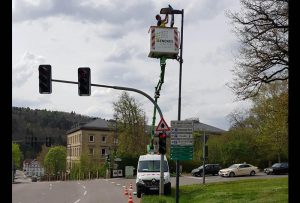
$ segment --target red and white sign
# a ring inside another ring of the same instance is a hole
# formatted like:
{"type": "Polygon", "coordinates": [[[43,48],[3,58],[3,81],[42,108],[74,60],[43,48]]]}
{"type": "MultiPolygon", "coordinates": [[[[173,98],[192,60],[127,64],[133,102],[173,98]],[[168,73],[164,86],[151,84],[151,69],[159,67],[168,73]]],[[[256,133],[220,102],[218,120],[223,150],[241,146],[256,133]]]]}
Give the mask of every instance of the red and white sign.
{"type": "Polygon", "coordinates": [[[157,127],[156,126],[156,131],[170,131],[170,129],[167,124],[163,118],[161,118],[161,119],[157,127]]]}

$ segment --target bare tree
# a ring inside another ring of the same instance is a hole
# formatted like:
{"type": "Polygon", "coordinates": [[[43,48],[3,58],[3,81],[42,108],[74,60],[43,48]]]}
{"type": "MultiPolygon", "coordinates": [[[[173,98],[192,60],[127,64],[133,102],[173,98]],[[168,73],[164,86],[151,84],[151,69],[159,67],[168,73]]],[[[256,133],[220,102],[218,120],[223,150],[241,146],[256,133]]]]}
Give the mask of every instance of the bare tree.
{"type": "Polygon", "coordinates": [[[256,96],[262,86],[266,85],[275,81],[284,80],[288,80],[289,61],[288,58],[288,34],[289,30],[288,19],[288,0],[241,0],[241,4],[243,8],[240,13],[236,13],[228,12],[227,15],[231,20],[234,26],[234,31],[241,42],[241,48],[239,52],[239,55],[236,60],[236,65],[233,70],[235,76],[234,80],[230,83],[228,85],[237,96],[238,99],[244,100],[256,96]]]}

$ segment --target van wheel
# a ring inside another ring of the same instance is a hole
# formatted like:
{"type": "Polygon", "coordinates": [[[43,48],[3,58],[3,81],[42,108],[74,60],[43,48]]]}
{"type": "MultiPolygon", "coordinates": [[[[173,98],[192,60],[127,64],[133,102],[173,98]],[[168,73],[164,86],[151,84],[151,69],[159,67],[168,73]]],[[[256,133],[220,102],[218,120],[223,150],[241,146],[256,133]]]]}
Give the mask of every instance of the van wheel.
{"type": "Polygon", "coordinates": [[[164,191],[164,195],[170,195],[171,193],[171,186],[166,187],[164,188],[165,190],[164,191]]]}
{"type": "Polygon", "coordinates": [[[137,191],[137,198],[141,198],[141,191],[137,191]]]}

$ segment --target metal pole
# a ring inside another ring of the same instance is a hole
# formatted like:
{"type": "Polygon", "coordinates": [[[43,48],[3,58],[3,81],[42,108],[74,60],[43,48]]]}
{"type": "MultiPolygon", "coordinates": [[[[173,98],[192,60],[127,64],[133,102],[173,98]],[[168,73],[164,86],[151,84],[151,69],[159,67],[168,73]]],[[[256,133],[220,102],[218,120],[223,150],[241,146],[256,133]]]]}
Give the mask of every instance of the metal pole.
{"type": "Polygon", "coordinates": [[[203,133],[203,178],[202,176],[203,180],[203,184],[205,184],[205,146],[206,142],[205,131],[203,133]]]}
{"type": "MultiPolygon", "coordinates": [[[[178,107],[178,121],[180,121],[181,117],[181,89],[182,71],[182,65],[183,61],[182,59],[183,43],[183,31],[184,13],[184,9],[182,9],[181,27],[181,34],[180,51],[180,56],[179,61],[180,65],[179,78],[179,90],[178,107]]],[[[176,203],[179,203],[179,160],[176,160],[176,203]]]]}
{"type": "Polygon", "coordinates": [[[163,165],[164,161],[164,154],[161,154],[160,165],[160,185],[159,190],[160,196],[164,194],[164,180],[163,182],[164,178],[164,171],[163,167],[164,163],[163,165]]]}

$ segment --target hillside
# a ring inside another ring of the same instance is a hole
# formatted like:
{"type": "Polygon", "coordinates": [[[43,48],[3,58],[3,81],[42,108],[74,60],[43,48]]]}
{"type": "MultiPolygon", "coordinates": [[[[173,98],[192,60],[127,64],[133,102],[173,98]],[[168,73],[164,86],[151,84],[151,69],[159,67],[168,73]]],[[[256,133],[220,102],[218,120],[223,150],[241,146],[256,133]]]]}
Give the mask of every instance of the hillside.
{"type": "Polygon", "coordinates": [[[20,145],[22,151],[25,158],[35,158],[37,154],[40,150],[42,145],[45,144],[46,137],[51,137],[52,141],[52,145],[66,145],[66,131],[70,129],[74,124],[79,123],[88,122],[94,119],[93,117],[84,116],[73,112],[69,113],[65,112],[42,110],[38,109],[34,109],[19,107],[12,107],[12,140],[20,145]],[[33,136],[37,140],[35,146],[31,141],[33,136]]]}

